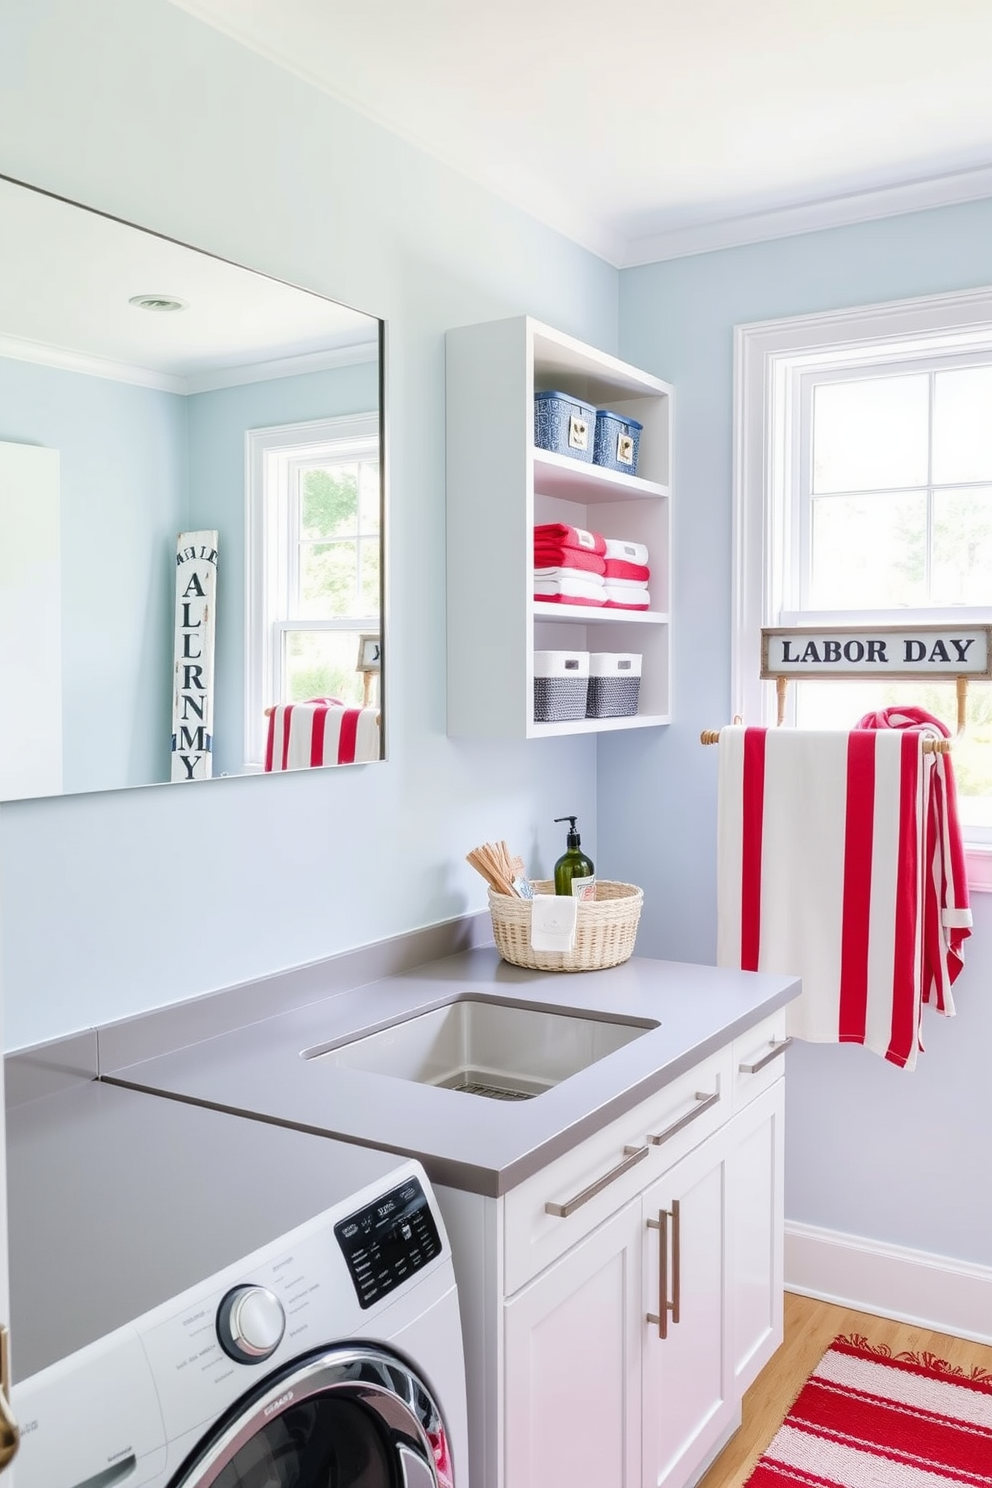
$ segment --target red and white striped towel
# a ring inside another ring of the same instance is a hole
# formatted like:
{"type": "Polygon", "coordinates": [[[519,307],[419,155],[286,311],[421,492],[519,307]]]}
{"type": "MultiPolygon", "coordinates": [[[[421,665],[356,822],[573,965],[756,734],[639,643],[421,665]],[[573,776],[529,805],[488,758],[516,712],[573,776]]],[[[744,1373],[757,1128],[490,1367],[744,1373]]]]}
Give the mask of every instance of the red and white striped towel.
{"type": "MultiPolygon", "coordinates": [[[[924,921],[925,954],[924,963],[923,1002],[934,1004],[939,1011],[949,1014],[955,1012],[950,988],[964,965],[963,942],[970,936],[972,924],[953,763],[950,754],[936,754],[930,778],[927,839],[925,852],[924,921]]],[[[888,708],[863,716],[856,725],[860,729],[919,729],[932,736],[950,737],[950,730],[940,719],[918,707],[888,708]]]]}
{"type": "Polygon", "coordinates": [[[378,707],[348,707],[336,699],[318,698],[299,703],[278,705],[270,712],[265,763],[265,771],[280,771],[329,765],[369,762],[380,759],[380,728],[378,707]]]}
{"type": "Polygon", "coordinates": [[[887,730],[815,731],[731,727],[720,734],[718,833],[718,964],[799,976],[803,979],[803,995],[788,1008],[790,1034],[811,1041],[862,1044],[897,1065],[913,1069],[919,1047],[926,947],[924,877],[934,756],[923,754],[920,732],[887,730]]]}

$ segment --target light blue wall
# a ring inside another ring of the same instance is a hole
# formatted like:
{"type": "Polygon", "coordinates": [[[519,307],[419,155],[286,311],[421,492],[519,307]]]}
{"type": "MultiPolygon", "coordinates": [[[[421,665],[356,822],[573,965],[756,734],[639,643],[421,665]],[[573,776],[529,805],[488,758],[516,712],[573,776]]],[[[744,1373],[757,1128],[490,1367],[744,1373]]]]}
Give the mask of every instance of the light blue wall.
{"type": "Polygon", "coordinates": [[[60,369],[0,357],[0,439],[56,448],[60,453],[63,602],[63,775],[65,791],[92,790],[168,778],[173,618],[172,566],[176,533],[187,525],[186,400],[181,396],[60,369]]]}
{"type": "MultiPolygon", "coordinates": [[[[985,285],[992,280],[992,202],[985,201],[633,269],[620,275],[620,344],[623,357],[675,383],[674,508],[674,723],[669,730],[606,736],[599,745],[599,853],[645,887],[646,907],[637,949],[678,959],[711,963],[715,954],[715,750],[699,746],[699,730],[727,722],[730,693],[732,338],[737,323],[985,285]]],[[[992,898],[977,895],[976,930],[967,948],[967,967],[955,988],[958,1018],[925,1017],[926,1052],[909,1076],[859,1049],[798,1044],[789,1056],[787,1214],[791,1219],[992,1265],[992,1185],[985,1182],[990,1146],[986,1064],[992,1041],[992,898]]]]}
{"type": "Polygon", "coordinates": [[[595,855],[595,743],[589,738],[494,747],[445,737],[444,470],[443,338],[446,327],[527,312],[609,351],[616,346],[617,273],[594,257],[162,0],[0,0],[0,170],[384,317],[388,324],[387,390],[390,466],[390,761],[367,768],[76,796],[0,807],[7,1047],[14,1048],[484,907],[484,884],[463,861],[470,846],[504,836],[545,872],[561,850],[553,816],[579,811],[595,855]]]}
{"type": "Polygon", "coordinates": [[[377,411],[379,397],[377,360],[291,377],[252,383],[191,395],[187,400],[189,442],[190,530],[218,530],[219,552],[213,774],[240,773],[244,767],[245,593],[245,436],[247,430],[322,418],[377,411]]]}

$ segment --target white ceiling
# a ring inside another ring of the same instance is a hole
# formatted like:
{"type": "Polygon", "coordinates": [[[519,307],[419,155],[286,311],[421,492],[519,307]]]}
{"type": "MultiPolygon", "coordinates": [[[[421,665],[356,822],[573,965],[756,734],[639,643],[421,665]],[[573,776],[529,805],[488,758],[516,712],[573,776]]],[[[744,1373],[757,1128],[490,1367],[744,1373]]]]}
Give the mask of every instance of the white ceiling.
{"type": "Polygon", "coordinates": [[[353,360],[370,360],[377,352],[377,321],[324,298],[0,177],[0,354],[79,368],[85,358],[87,371],[185,393],[353,360]],[[176,313],[148,312],[131,305],[131,297],[150,294],[184,300],[188,308],[176,313]]]}
{"type": "Polygon", "coordinates": [[[992,194],[992,2],[986,0],[589,0],[196,0],[172,2],[293,71],[620,266],[992,194]]]}

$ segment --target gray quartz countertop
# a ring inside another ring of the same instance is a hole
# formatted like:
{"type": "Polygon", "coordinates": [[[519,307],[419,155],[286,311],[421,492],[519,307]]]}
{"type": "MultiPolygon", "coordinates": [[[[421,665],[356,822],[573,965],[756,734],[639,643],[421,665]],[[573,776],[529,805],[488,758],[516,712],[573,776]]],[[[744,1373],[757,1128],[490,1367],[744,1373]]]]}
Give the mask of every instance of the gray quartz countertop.
{"type": "Polygon", "coordinates": [[[487,945],[337,994],[142,1062],[101,1072],[104,1079],[420,1159],[432,1181],[488,1195],[500,1195],[800,994],[795,978],[635,957],[613,969],[575,974],[542,973],[509,966],[487,945]],[[643,1021],[657,1026],[533,1098],[517,1102],[496,1101],[404,1079],[334,1066],[330,1061],[303,1057],[303,1051],[367,1033],[466,996],[506,999],[540,1008],[643,1021]]]}

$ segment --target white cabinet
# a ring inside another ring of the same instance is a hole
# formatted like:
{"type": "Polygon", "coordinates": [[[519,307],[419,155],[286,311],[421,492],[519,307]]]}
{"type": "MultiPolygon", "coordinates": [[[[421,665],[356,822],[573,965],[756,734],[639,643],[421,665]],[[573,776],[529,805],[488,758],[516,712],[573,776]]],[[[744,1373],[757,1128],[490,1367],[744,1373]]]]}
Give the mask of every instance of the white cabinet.
{"type": "Polygon", "coordinates": [[[783,1010],[497,1200],[437,1188],[452,1243],[465,1329],[472,1456],[470,1488],[686,1488],[697,1481],[739,1421],[742,1394],[782,1340],[782,1288],[784,1060],[768,1053],[778,1048],[784,1025],[783,1010]]]}
{"type": "Polygon", "coordinates": [[[525,317],[450,330],[446,338],[448,697],[448,734],[490,738],[522,738],[656,725],[669,722],[671,545],[670,541],[671,387],[656,378],[525,317]],[[651,610],[639,612],[542,603],[533,599],[533,525],[557,521],[645,544],[649,550],[651,610]],[[636,716],[539,723],[533,719],[533,650],[636,652],[643,657],[639,709],[636,716]],[[631,476],[533,447],[534,392],[557,389],[641,422],[638,475],[631,476]]]}
{"type": "Polygon", "coordinates": [[[733,1424],[736,1403],[731,1392],[727,1323],[728,1283],[725,1248],[728,1225],[727,1148],[722,1131],[705,1142],[643,1194],[641,1214],[646,1242],[644,1249],[644,1293],[649,1303],[645,1319],[642,1372],[643,1484],[658,1488],[689,1483],[733,1424]]]}
{"type": "Polygon", "coordinates": [[[640,1356],[642,1329],[641,1233],[639,1204],[629,1203],[506,1305],[504,1317],[505,1339],[504,1482],[514,1488],[575,1488],[579,1485],[613,1488],[640,1482],[640,1356]]]}

